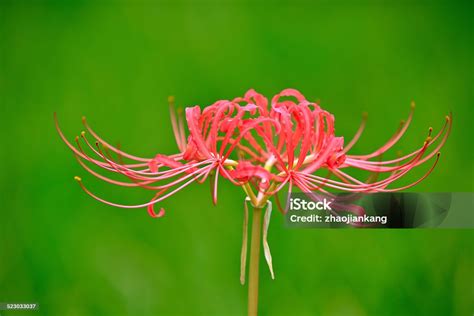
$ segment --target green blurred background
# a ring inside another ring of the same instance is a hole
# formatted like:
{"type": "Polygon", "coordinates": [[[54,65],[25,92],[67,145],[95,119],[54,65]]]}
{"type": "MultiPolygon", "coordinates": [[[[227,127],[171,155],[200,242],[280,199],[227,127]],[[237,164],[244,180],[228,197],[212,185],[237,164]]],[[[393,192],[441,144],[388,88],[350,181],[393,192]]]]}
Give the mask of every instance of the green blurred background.
{"type": "MultiPolygon", "coordinates": [[[[105,138],[113,143],[120,142],[126,151],[143,156],[176,152],[166,100],[168,95],[175,95],[178,105],[206,105],[218,99],[240,96],[250,87],[270,96],[289,86],[298,89],[336,115],[337,134],[350,137],[358,127],[362,111],[370,112],[367,130],[353,152],[366,153],[384,142],[408,113],[411,98],[417,102],[414,122],[396,150],[411,151],[423,143],[428,127],[440,128],[448,111],[454,112],[454,131],[444,149],[438,167],[427,180],[415,188],[420,191],[473,191],[472,108],[473,102],[473,1],[430,1],[340,2],[280,1],[275,3],[223,1],[217,2],[85,1],[38,2],[2,1],[0,5],[0,100],[2,117],[0,232],[0,302],[29,301],[41,304],[40,312],[0,312],[6,315],[245,315],[247,289],[239,284],[239,266],[244,196],[240,189],[222,181],[218,207],[212,207],[208,185],[190,187],[161,204],[168,210],[165,218],[153,219],[143,210],[123,210],[103,205],[84,195],[72,177],[79,174],[93,191],[116,202],[132,203],[150,200],[147,192],[120,189],[87,176],[58,137],[53,125],[53,111],[57,112],[64,131],[71,140],[82,131],[81,116],[86,114],[91,125],[105,138]]],[[[261,315],[473,315],[473,230],[290,230],[283,227],[283,217],[275,211],[269,233],[276,278],[273,282],[263,261],[261,267],[260,308],[261,315]]]]}

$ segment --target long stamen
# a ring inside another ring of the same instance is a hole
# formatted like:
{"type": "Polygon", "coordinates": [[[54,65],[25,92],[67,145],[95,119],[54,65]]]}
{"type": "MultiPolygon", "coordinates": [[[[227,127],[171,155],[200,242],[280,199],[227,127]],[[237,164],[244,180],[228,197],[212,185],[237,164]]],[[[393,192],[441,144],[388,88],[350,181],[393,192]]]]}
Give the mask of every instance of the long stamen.
{"type": "Polygon", "coordinates": [[[83,124],[91,135],[101,143],[105,145],[110,149],[118,154],[130,159],[143,162],[146,162],[150,160],[149,158],[143,158],[128,154],[118,149],[111,145],[101,138],[91,129],[86,120],[85,116],[83,116],[82,119],[83,124]]]}
{"type": "Polygon", "coordinates": [[[362,121],[356,133],[353,137],[351,141],[345,146],[342,152],[342,154],[344,154],[348,152],[356,143],[359,139],[362,133],[365,128],[367,120],[368,115],[365,111],[363,114],[362,121]]]}
{"type": "Polygon", "coordinates": [[[96,172],[90,168],[76,155],[75,156],[79,164],[87,171],[96,177],[100,179],[109,183],[121,186],[128,187],[138,187],[139,185],[135,183],[117,181],[104,176],[96,172]]]}
{"type": "Polygon", "coordinates": [[[406,121],[402,125],[400,129],[390,138],[388,142],[381,147],[381,148],[370,154],[366,155],[361,155],[351,156],[362,160],[369,159],[377,156],[385,152],[399,141],[399,140],[404,134],[408,128],[412,120],[413,115],[415,107],[415,103],[413,101],[411,104],[411,108],[410,113],[406,121]]]}
{"type": "Polygon", "coordinates": [[[165,195],[155,200],[149,201],[151,202],[135,205],[127,205],[114,203],[101,198],[97,196],[87,189],[83,183],[82,179],[81,178],[76,176],[74,179],[78,182],[83,191],[98,201],[108,205],[123,208],[133,209],[134,208],[142,208],[147,207],[151,205],[153,205],[165,199],[174,194],[190,184],[196,180],[193,178],[188,181],[165,195]]]}
{"type": "MultiPolygon", "coordinates": [[[[136,182],[137,184],[141,184],[146,185],[150,183],[155,182],[158,180],[167,179],[175,176],[182,173],[181,171],[175,172],[169,175],[160,177],[151,178],[137,177],[134,173],[130,172],[124,171],[117,169],[117,171],[131,179],[132,181],[141,179],[147,181],[140,183],[136,182]]],[[[148,188],[153,189],[161,189],[168,188],[180,183],[185,180],[198,174],[202,172],[202,169],[197,169],[192,172],[193,167],[188,166],[190,172],[175,180],[171,182],[164,185],[160,185],[148,187],[148,188]]],[[[113,163],[105,157],[100,149],[100,148],[97,142],[96,144],[100,153],[108,162],[113,163]]],[[[114,167],[120,165],[113,164],[114,167]]]]}
{"type": "MultiPolygon", "coordinates": [[[[440,136],[444,134],[444,135],[441,141],[436,147],[436,148],[432,150],[430,154],[425,157],[420,164],[425,161],[432,157],[439,151],[446,141],[450,133],[452,122],[451,114],[450,116],[446,116],[445,122],[442,128],[430,141],[430,145],[437,141],[440,136]],[[447,132],[445,134],[446,128],[447,132]]],[[[385,165],[390,164],[397,163],[412,157],[417,154],[418,154],[421,148],[407,155],[400,157],[396,159],[385,161],[379,161],[357,160],[361,163],[375,165],[385,165]]],[[[355,156],[346,156],[349,157],[345,160],[348,162],[353,161],[355,156]]],[[[432,128],[430,126],[428,137],[431,137],[432,132],[432,128]]]]}
{"type": "MultiPolygon", "coordinates": [[[[349,184],[341,182],[330,180],[325,185],[329,187],[337,189],[346,191],[359,192],[374,191],[381,192],[385,192],[384,187],[403,176],[413,168],[406,168],[406,169],[397,174],[393,174],[393,175],[381,181],[373,183],[368,184],[360,182],[356,185],[349,184]],[[334,185],[331,183],[338,183],[338,185],[334,185]]],[[[395,190],[401,190],[412,186],[420,182],[428,176],[434,168],[439,158],[439,153],[435,162],[428,172],[420,179],[414,184],[395,190]]],[[[416,160],[411,163],[414,167],[421,157],[421,155],[418,155],[416,160]]],[[[313,179],[311,180],[321,184],[324,182],[320,180],[313,179]]],[[[301,175],[306,178],[310,177],[307,175],[301,175]]],[[[342,171],[341,174],[345,174],[342,171]]]]}
{"type": "Polygon", "coordinates": [[[118,172],[130,178],[131,177],[136,180],[149,181],[153,182],[156,181],[170,178],[182,173],[187,172],[200,165],[205,164],[212,160],[207,160],[193,164],[188,164],[181,167],[177,167],[166,171],[150,173],[131,169],[127,168],[126,166],[117,164],[111,160],[106,157],[101,150],[97,141],[96,144],[97,150],[90,144],[86,137],[84,133],[81,133],[81,137],[85,140],[86,144],[99,156],[107,162],[114,170],[107,168],[109,171],[113,171],[118,172]],[[155,175],[159,176],[151,177],[155,175]]]}
{"type": "Polygon", "coordinates": [[[353,167],[369,171],[380,172],[388,172],[401,169],[404,169],[412,165],[412,163],[415,159],[418,161],[420,160],[416,158],[424,154],[424,153],[428,147],[431,141],[431,137],[427,137],[426,141],[425,141],[423,146],[417,151],[417,155],[411,160],[401,165],[397,166],[388,167],[382,166],[374,166],[365,164],[364,161],[352,160],[347,160],[346,163],[347,166],[353,167]]]}

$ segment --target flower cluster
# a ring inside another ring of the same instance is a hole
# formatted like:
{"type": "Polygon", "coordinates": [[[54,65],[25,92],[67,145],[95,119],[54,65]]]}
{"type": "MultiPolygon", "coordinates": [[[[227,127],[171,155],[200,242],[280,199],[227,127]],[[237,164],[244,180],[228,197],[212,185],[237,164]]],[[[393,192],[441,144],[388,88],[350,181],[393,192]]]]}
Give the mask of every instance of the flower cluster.
{"type": "MultiPolygon", "coordinates": [[[[111,145],[96,134],[83,119],[86,130],[75,138],[75,146],[68,141],[62,132],[55,117],[56,127],[60,136],[86,171],[100,179],[113,184],[126,187],[142,187],[155,193],[149,202],[135,205],[124,205],[111,202],[99,197],[86,188],[80,177],[75,177],[84,191],[98,201],[122,208],[147,208],[151,217],[160,217],[164,215],[163,207],[157,213],[153,206],[194,182],[201,183],[210,179],[213,204],[217,203],[218,180],[223,178],[244,189],[247,201],[260,210],[266,207],[263,235],[264,254],[273,278],[272,260],[267,240],[267,235],[271,212],[270,198],[287,186],[288,195],[296,187],[315,200],[321,198],[316,192],[331,196],[331,190],[359,193],[388,192],[407,189],[417,184],[430,174],[439,160],[439,151],[446,141],[452,127],[452,116],[448,115],[442,129],[433,137],[431,127],[428,136],[421,146],[413,152],[395,159],[383,161],[380,157],[398,142],[409,126],[413,116],[414,104],[407,120],[402,122],[395,134],[380,148],[367,155],[352,155],[348,153],[364,131],[366,116],[352,139],[346,145],[343,137],[335,136],[335,117],[315,103],[309,101],[297,90],[285,89],[270,100],[251,89],[244,96],[229,100],[221,100],[202,109],[198,106],[186,108],[185,113],[174,108],[174,99],[170,97],[171,121],[179,152],[173,155],[158,154],[151,158],[138,157],[124,152],[119,148],[111,145]],[[389,189],[390,184],[433,157],[433,163],[425,174],[412,183],[389,189]],[[362,169],[372,174],[365,182],[347,173],[351,169],[362,169]],[[118,180],[98,172],[96,167],[123,176],[124,180],[118,180]],[[319,174],[322,169],[329,173],[325,177],[319,174]],[[95,139],[89,142],[88,133],[95,139]]],[[[241,282],[244,283],[247,251],[248,209],[245,202],[244,229],[241,259],[241,282]]],[[[356,213],[364,212],[355,204],[351,211],[356,213]]],[[[277,203],[284,213],[286,207],[281,207],[277,197],[277,203]]],[[[335,196],[333,206],[339,201],[335,196]]]]}
{"type": "Polygon", "coordinates": [[[56,124],[59,134],[88,172],[102,180],[125,187],[140,187],[156,191],[150,202],[136,205],[123,205],[107,201],[90,192],[83,184],[80,178],[76,177],[84,191],[99,201],[118,207],[129,208],[147,207],[151,216],[158,217],[164,215],[164,209],[156,213],[153,206],[194,182],[202,182],[211,178],[213,203],[217,202],[218,179],[222,178],[243,187],[253,206],[264,206],[268,198],[287,186],[290,193],[295,186],[305,192],[319,191],[326,193],[330,189],[353,192],[389,192],[406,189],[425,179],[437,163],[440,149],[449,135],[452,120],[451,116],[447,116],[444,126],[435,136],[431,136],[431,128],[428,136],[420,148],[411,153],[395,159],[385,161],[377,159],[399,141],[412,120],[414,104],[408,118],[385,144],[375,151],[366,155],[349,155],[349,151],[360,137],[365,125],[365,118],[352,140],[345,144],[344,138],[335,136],[335,120],[333,115],[320,107],[317,103],[308,101],[301,93],[293,89],[285,89],[269,101],[262,95],[250,89],[244,96],[229,100],[221,100],[201,110],[199,106],[185,108],[184,118],[182,111],[174,111],[174,100],[170,98],[172,124],[179,152],[173,155],[158,154],[150,159],[131,155],[111,145],[97,135],[83,119],[87,132],[95,139],[91,144],[84,131],[76,140],[76,147],[69,142],[56,124]],[[388,188],[389,185],[434,156],[434,163],[422,177],[410,184],[395,188],[388,188]],[[345,171],[350,168],[360,169],[379,174],[388,174],[382,180],[360,181],[345,171]],[[94,165],[106,171],[122,175],[129,181],[121,181],[102,175],[89,166],[94,165]],[[328,177],[314,174],[323,168],[329,172],[328,177]],[[119,158],[112,158],[111,151],[119,158]],[[125,164],[124,159],[130,160],[125,164]]]}

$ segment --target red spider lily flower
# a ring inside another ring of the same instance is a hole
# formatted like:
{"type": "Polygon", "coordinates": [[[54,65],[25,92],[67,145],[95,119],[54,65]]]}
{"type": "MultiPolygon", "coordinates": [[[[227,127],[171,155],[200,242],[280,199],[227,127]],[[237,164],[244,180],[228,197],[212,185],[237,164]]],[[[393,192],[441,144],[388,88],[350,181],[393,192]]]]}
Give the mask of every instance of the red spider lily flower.
{"type": "MultiPolygon", "coordinates": [[[[439,151],[448,138],[452,124],[452,115],[447,116],[443,127],[433,138],[431,127],[428,136],[421,146],[411,153],[395,159],[382,161],[379,157],[393,147],[403,136],[412,120],[414,104],[407,119],[390,139],[378,149],[368,155],[350,155],[349,151],[359,139],[365,126],[365,118],[352,140],[345,144],[344,138],[335,136],[335,120],[333,115],[320,107],[317,103],[308,101],[301,93],[293,89],[285,89],[269,101],[262,95],[250,89],[244,96],[229,100],[221,100],[202,109],[198,106],[186,108],[185,113],[174,110],[174,99],[170,97],[171,119],[179,153],[172,155],[158,154],[154,157],[144,158],[129,154],[111,145],[97,135],[83,119],[86,131],[76,138],[76,146],[70,143],[60,129],[55,115],[56,127],[60,136],[71,150],[84,169],[96,177],[109,183],[126,187],[141,187],[155,192],[150,202],[134,205],[124,205],[107,201],[88,190],[80,178],[76,177],[82,189],[93,198],[109,205],[125,208],[138,208],[147,207],[149,214],[154,217],[164,216],[164,209],[156,213],[153,206],[194,182],[203,183],[207,178],[211,181],[212,201],[217,204],[218,178],[223,178],[243,188],[251,205],[260,208],[267,206],[264,224],[263,240],[265,257],[273,277],[270,251],[266,240],[271,211],[269,198],[287,186],[289,194],[296,187],[315,199],[319,199],[315,191],[330,194],[329,190],[353,192],[391,192],[410,188],[425,179],[433,170],[439,159],[439,151]],[[414,182],[400,187],[388,188],[391,184],[433,157],[434,161],[426,173],[414,182]],[[359,180],[345,171],[352,168],[364,170],[378,175],[387,174],[380,180],[359,180]],[[117,180],[99,173],[95,167],[124,177],[127,181],[117,180]],[[332,177],[322,177],[315,173],[326,169],[332,177]],[[91,135],[94,140],[90,142],[86,134],[91,135]]],[[[243,283],[245,269],[247,222],[248,211],[246,205],[244,223],[244,241],[242,249],[241,278],[243,283]]],[[[354,213],[361,210],[354,208],[354,213]]]]}
{"type": "Polygon", "coordinates": [[[290,192],[295,185],[305,192],[320,191],[328,194],[326,188],[352,192],[391,192],[407,189],[419,183],[429,175],[439,160],[439,151],[448,138],[452,124],[452,115],[447,116],[443,127],[433,138],[431,127],[428,136],[420,148],[411,153],[396,159],[384,161],[371,159],[378,157],[394,146],[406,131],[412,119],[414,107],[413,103],[408,118],[385,144],[371,154],[365,155],[351,155],[347,154],[360,137],[365,126],[366,115],[354,138],[344,147],[344,137],[335,137],[334,116],[314,103],[307,101],[301,93],[293,89],[286,89],[272,98],[270,108],[267,109],[267,99],[251,90],[246,95],[247,102],[252,102],[252,98],[258,101],[260,114],[273,120],[281,126],[279,130],[272,129],[268,122],[254,126],[253,132],[263,141],[264,147],[253,140],[243,153],[248,155],[242,163],[242,173],[251,173],[266,183],[269,179],[273,180],[272,186],[264,193],[272,195],[288,184],[290,192]],[[404,176],[411,170],[427,161],[435,156],[433,164],[423,176],[410,184],[396,188],[387,188],[390,184],[404,176]],[[363,182],[353,177],[343,170],[348,168],[360,169],[379,174],[384,173],[389,175],[382,180],[374,182],[363,182]],[[335,180],[313,174],[320,169],[326,169],[339,179],[335,180]]]}
{"type": "MultiPolygon", "coordinates": [[[[60,136],[72,151],[82,166],[93,175],[109,183],[129,187],[142,187],[146,189],[158,191],[149,203],[134,205],[123,205],[107,201],[90,192],[83,184],[81,178],[76,177],[84,191],[95,199],[110,205],[125,208],[135,208],[148,207],[149,214],[156,218],[163,214],[163,209],[157,215],[153,209],[154,205],[180,190],[193,182],[202,182],[214,174],[212,195],[214,204],[217,202],[217,189],[219,176],[229,179],[232,183],[244,186],[246,181],[242,181],[241,168],[231,175],[232,169],[239,163],[229,158],[242,137],[255,126],[264,122],[273,120],[263,117],[247,118],[256,113],[257,106],[252,104],[239,105],[239,98],[232,101],[222,100],[207,107],[202,111],[198,106],[187,108],[185,112],[189,135],[185,137],[183,119],[173,111],[171,115],[173,128],[180,153],[168,156],[159,154],[152,158],[144,158],[129,154],[109,144],[94,132],[83,117],[83,122],[87,131],[94,139],[93,144],[87,139],[86,132],[82,132],[80,137],[76,137],[76,146],[70,143],[60,129],[55,115],[56,127],[60,136]],[[127,182],[119,181],[103,175],[93,170],[88,164],[97,166],[109,172],[120,174],[128,178],[127,182]],[[111,156],[110,151],[118,155],[119,162],[111,156]],[[131,161],[123,164],[123,157],[131,161]],[[94,156],[86,154],[84,147],[94,156]]],[[[170,99],[172,109],[174,100],[170,99]]]]}

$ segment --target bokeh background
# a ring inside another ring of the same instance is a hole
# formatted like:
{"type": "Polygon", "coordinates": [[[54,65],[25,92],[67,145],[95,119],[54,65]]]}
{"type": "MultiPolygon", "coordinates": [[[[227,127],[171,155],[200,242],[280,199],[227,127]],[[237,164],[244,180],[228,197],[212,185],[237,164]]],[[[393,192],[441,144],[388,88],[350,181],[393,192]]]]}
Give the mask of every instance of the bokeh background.
{"type": "MultiPolygon", "coordinates": [[[[81,116],[86,114],[91,125],[105,138],[132,153],[144,156],[176,152],[166,100],[168,95],[175,95],[179,106],[206,105],[218,99],[238,97],[251,87],[269,96],[287,87],[297,88],[336,116],[337,133],[349,137],[357,130],[363,110],[370,114],[367,129],[354,151],[362,154],[378,147],[394,132],[400,120],[407,116],[411,99],[418,102],[412,127],[395,150],[410,151],[422,144],[429,126],[440,129],[449,110],[454,114],[454,129],[435,172],[414,190],[436,192],[473,190],[472,109],[473,103],[473,6],[471,1],[351,1],[282,1],[276,2],[192,1],[81,1],[2,1],[0,5],[0,102],[1,108],[0,301],[38,302],[42,309],[29,313],[0,311],[2,315],[245,315],[247,289],[239,284],[239,265],[244,196],[240,189],[221,182],[218,207],[212,206],[207,185],[190,187],[162,204],[168,211],[163,219],[151,219],[144,210],[122,210],[103,205],[84,195],[72,177],[79,174],[92,190],[113,201],[132,203],[150,200],[147,192],[122,190],[94,179],[81,169],[54,130],[53,112],[57,112],[64,131],[71,140],[82,131],[81,116]]],[[[260,309],[261,315],[473,315],[473,230],[286,230],[281,214],[274,212],[269,234],[276,276],[273,282],[263,262],[261,266],[260,309]]]]}

